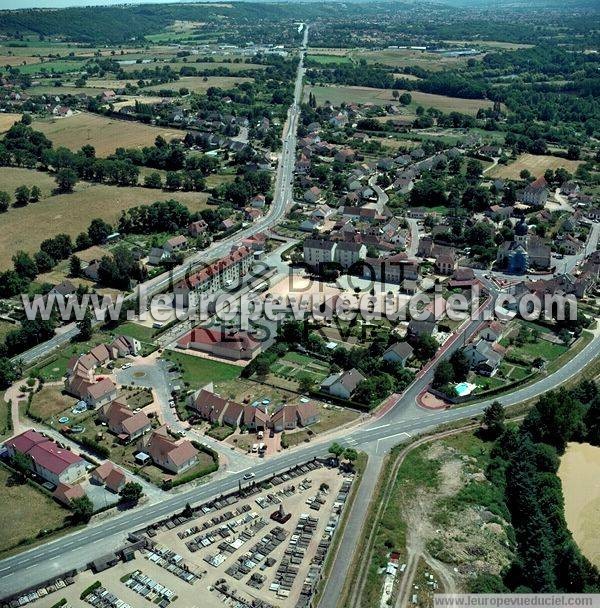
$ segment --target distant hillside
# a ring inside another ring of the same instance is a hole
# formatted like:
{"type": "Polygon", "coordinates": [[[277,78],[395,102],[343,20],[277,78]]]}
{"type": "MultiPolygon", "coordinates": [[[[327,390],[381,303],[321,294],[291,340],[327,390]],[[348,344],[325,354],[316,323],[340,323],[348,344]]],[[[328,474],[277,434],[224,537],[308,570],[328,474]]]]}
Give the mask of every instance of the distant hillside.
{"type": "MultiPolygon", "coordinates": [[[[12,35],[19,34],[31,34],[47,36],[62,36],[71,40],[94,43],[108,42],[119,43],[141,38],[148,34],[160,32],[176,20],[211,22],[225,15],[241,20],[294,18],[299,15],[326,14],[328,9],[321,4],[307,5],[264,3],[239,2],[232,5],[150,4],[107,7],[80,7],[57,9],[29,9],[10,11],[0,11],[0,33],[12,35]]],[[[331,4],[328,10],[333,10],[331,4]]]]}

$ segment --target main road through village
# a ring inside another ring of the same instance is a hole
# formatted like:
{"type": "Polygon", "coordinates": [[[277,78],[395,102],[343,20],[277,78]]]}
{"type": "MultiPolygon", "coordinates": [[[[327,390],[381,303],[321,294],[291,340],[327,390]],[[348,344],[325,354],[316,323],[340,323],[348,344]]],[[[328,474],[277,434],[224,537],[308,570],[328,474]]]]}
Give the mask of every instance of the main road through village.
{"type": "MultiPolygon", "coordinates": [[[[159,503],[145,505],[98,522],[59,538],[0,561],[0,598],[41,582],[72,568],[78,568],[123,544],[128,533],[183,509],[187,503],[197,504],[237,489],[245,471],[235,471],[224,477],[175,493],[159,503]]],[[[491,401],[483,401],[447,410],[426,410],[417,406],[417,397],[430,383],[434,369],[432,365],[379,416],[374,416],[343,434],[336,435],[336,442],[364,450],[369,454],[370,470],[376,473],[383,456],[391,447],[441,424],[468,418],[480,414],[491,401]]],[[[269,214],[258,227],[253,225],[251,232],[268,228],[281,218],[292,198],[291,189],[295,153],[297,125],[302,88],[304,54],[307,41],[306,27],[295,86],[294,102],[290,108],[283,135],[283,148],[277,174],[274,201],[269,214]]],[[[355,546],[373,485],[366,478],[359,488],[349,523],[320,606],[333,607],[343,579],[346,575],[352,550],[355,546]]],[[[594,338],[567,363],[555,372],[500,399],[505,406],[533,398],[573,377],[600,352],[600,333],[594,332],[594,338]]],[[[260,480],[327,453],[329,440],[314,440],[263,461],[253,467],[256,479],[260,480]]],[[[440,358],[451,356],[478,328],[480,320],[469,320],[441,354],[440,358]]],[[[233,242],[218,243],[210,252],[211,257],[224,254],[233,242]]],[[[495,292],[494,285],[481,278],[488,291],[495,292]]],[[[176,271],[182,277],[187,267],[176,271]]],[[[193,263],[202,261],[203,252],[193,263]]],[[[238,233],[234,240],[247,235],[238,233]]]]}

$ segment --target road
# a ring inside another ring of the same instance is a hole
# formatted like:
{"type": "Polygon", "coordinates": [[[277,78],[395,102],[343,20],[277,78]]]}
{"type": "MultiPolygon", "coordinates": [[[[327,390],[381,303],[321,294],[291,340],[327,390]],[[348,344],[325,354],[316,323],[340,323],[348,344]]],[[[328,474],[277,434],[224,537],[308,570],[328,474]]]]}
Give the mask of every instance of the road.
{"type": "MultiPolygon", "coordinates": [[[[124,541],[127,533],[183,509],[188,502],[195,504],[236,489],[242,480],[243,471],[236,471],[223,478],[214,479],[199,487],[188,488],[167,496],[159,504],[148,504],[92,525],[4,560],[0,561],[0,588],[3,594],[9,594],[72,568],[77,568],[115,548],[124,541]]],[[[460,408],[438,411],[424,410],[417,405],[417,396],[427,387],[434,373],[434,366],[429,366],[397,400],[387,412],[336,438],[339,443],[365,450],[372,456],[371,474],[378,470],[377,464],[390,447],[444,423],[465,419],[479,414],[490,404],[491,400],[480,401],[460,408]]],[[[301,58],[295,86],[295,100],[290,110],[284,130],[283,145],[276,181],[275,196],[270,212],[270,224],[252,227],[252,232],[265,229],[282,215],[291,200],[291,183],[294,165],[294,153],[302,83],[303,63],[301,58]]],[[[596,332],[592,341],[570,361],[553,374],[499,399],[506,406],[535,397],[574,376],[588,363],[600,354],[600,332],[596,332]]],[[[361,514],[365,513],[372,490],[372,481],[360,488],[344,539],[345,550],[341,548],[330,576],[333,583],[328,586],[322,605],[332,606],[350,563],[348,552],[353,545],[352,539],[360,533],[361,514]]],[[[254,465],[253,470],[257,479],[263,479],[298,464],[327,453],[329,441],[325,439],[301,445],[254,465]]],[[[443,357],[448,357],[476,331],[481,321],[473,320],[465,323],[463,335],[444,348],[443,357]]],[[[597,228],[589,241],[598,236],[597,228]]],[[[304,49],[306,45],[307,32],[305,28],[304,49]]],[[[216,257],[212,249],[210,257],[216,257]]],[[[229,247],[222,243],[218,247],[229,247]]]]}
{"type": "MultiPolygon", "coordinates": [[[[304,29],[304,36],[299,56],[299,63],[294,88],[294,101],[289,110],[286,122],[283,129],[282,147],[276,173],[273,200],[265,215],[250,226],[220,241],[216,242],[208,249],[197,253],[187,258],[184,263],[170,271],[145,282],[136,288],[135,293],[129,295],[126,300],[135,300],[139,293],[143,293],[149,298],[165,290],[172,281],[177,282],[193,269],[226,255],[237,242],[258,232],[265,231],[276,225],[285,214],[293,200],[293,190],[292,186],[295,163],[296,143],[304,74],[304,59],[308,38],[308,25],[304,29]]],[[[28,365],[66,344],[80,332],[74,323],[64,332],[41,344],[13,358],[13,362],[28,365]]]]}

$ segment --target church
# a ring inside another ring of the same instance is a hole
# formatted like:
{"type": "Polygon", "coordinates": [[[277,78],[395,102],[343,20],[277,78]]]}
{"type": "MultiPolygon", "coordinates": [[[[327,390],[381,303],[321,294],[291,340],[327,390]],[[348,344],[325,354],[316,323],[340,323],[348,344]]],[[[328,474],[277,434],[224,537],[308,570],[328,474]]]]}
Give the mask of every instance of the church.
{"type": "Polygon", "coordinates": [[[513,241],[506,241],[499,246],[496,262],[497,267],[504,268],[509,274],[523,274],[530,270],[549,270],[551,266],[551,247],[544,240],[537,236],[529,234],[529,228],[524,219],[521,219],[515,226],[513,241]]]}

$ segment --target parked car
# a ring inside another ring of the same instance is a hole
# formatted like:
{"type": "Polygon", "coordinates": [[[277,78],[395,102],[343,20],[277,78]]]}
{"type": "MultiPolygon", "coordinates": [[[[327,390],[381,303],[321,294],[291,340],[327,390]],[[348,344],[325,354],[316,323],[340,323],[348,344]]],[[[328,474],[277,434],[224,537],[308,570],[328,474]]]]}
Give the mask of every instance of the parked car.
{"type": "Polygon", "coordinates": [[[244,480],[249,480],[254,478],[255,477],[255,473],[245,473],[243,477],[244,480]]]}

